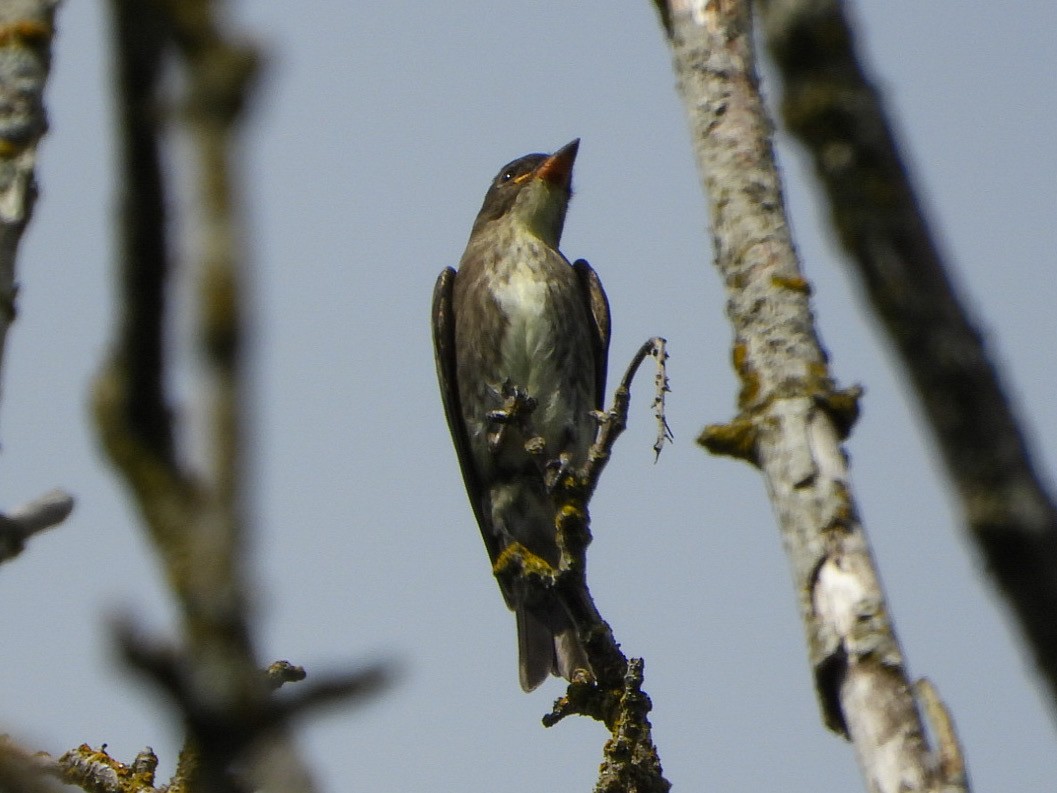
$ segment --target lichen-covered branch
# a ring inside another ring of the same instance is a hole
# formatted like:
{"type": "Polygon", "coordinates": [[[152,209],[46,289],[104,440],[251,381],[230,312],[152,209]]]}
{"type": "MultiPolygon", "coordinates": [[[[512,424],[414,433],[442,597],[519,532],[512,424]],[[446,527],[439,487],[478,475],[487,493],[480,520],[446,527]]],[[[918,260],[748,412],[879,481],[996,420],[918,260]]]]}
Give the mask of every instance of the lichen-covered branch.
{"type": "Polygon", "coordinates": [[[759,466],[764,476],[791,563],[824,722],[853,742],[870,792],[935,791],[951,783],[940,775],[921,720],[854,499],[841,443],[855,419],[857,392],[836,389],[813,326],[808,287],[793,249],[770,139],[771,128],[757,86],[749,0],[669,0],[667,21],[679,88],[688,111],[693,143],[710,206],[717,268],[726,286],[728,313],[734,332],[733,363],[741,381],[737,418],[727,426],[706,428],[701,441],[714,452],[736,455],[759,466]]]}
{"type": "Polygon", "coordinates": [[[84,743],[78,748],[65,753],[57,761],[53,761],[51,773],[67,784],[76,786],[89,793],[158,793],[162,790],[173,791],[174,784],[159,789],[155,785],[155,773],[159,759],[149,747],[138,754],[131,764],[124,764],[109,755],[104,748],[94,749],[84,743]]]}
{"type": "Polygon", "coordinates": [[[539,473],[552,495],[560,556],[557,570],[540,561],[518,543],[510,544],[494,565],[497,577],[520,578],[527,587],[549,589],[558,596],[576,630],[589,658],[593,675],[573,680],[542,721],[548,728],[570,715],[583,715],[603,722],[611,732],[595,793],[668,793],[671,784],[664,777],[648,717],[653,704],[643,690],[643,660],[627,659],[591,597],[586,574],[586,551],[591,540],[588,504],[617,440],[627,426],[631,384],[646,356],[654,357],[657,367],[653,408],[659,431],[654,448],[658,454],[670,436],[664,414],[664,397],[667,390],[665,339],[654,337],[643,344],[632,358],[615,392],[613,407],[598,414],[599,429],[581,470],[562,469],[555,480],[552,475],[551,460],[541,438],[532,429],[531,414],[535,404],[520,397],[520,389],[512,389],[514,403],[508,413],[514,416],[538,463],[539,473]]]}
{"type": "Polygon", "coordinates": [[[37,193],[35,170],[38,143],[48,129],[43,94],[50,67],[54,14],[58,0],[14,0],[0,4],[0,366],[3,360],[7,331],[16,314],[16,255],[22,234],[30,219],[37,193]]]}
{"type": "MultiPolygon", "coordinates": [[[[0,5],[0,370],[3,363],[8,329],[16,316],[17,281],[16,274],[17,254],[22,235],[30,220],[37,194],[35,171],[38,144],[48,128],[43,93],[49,75],[56,0],[11,0],[0,5]]],[[[13,557],[23,550],[25,540],[34,533],[62,522],[72,510],[73,498],[62,491],[54,491],[6,516],[0,515],[0,563],[13,557]]]]}
{"type": "Polygon", "coordinates": [[[843,5],[839,0],[759,0],[764,33],[783,85],[782,111],[787,127],[806,147],[828,200],[836,231],[874,309],[904,365],[959,497],[966,524],[999,588],[1008,599],[1051,692],[1051,705],[1057,706],[1057,513],[1053,498],[1040,481],[1023,434],[976,324],[956,294],[903,161],[879,92],[865,75],[843,5]]]}

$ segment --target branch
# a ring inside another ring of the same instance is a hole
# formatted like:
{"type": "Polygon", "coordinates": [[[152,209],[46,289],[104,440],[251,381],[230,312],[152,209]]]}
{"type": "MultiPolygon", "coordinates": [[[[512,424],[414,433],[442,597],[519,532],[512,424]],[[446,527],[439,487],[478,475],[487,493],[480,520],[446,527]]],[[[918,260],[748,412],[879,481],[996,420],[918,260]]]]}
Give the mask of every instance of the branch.
{"type": "MultiPolygon", "coordinates": [[[[37,195],[35,172],[38,144],[48,128],[42,93],[49,75],[56,0],[24,0],[0,5],[0,370],[3,363],[8,329],[16,317],[17,280],[16,275],[17,251],[24,231],[30,220],[37,195]]],[[[0,515],[0,563],[18,555],[30,535],[62,522],[72,510],[73,497],[59,491],[53,491],[5,516],[0,515]]]]}
{"type": "Polygon", "coordinates": [[[594,603],[586,580],[586,552],[590,539],[588,504],[617,439],[627,426],[631,383],[647,355],[655,358],[657,366],[653,407],[659,431],[654,447],[657,455],[671,436],[664,415],[664,396],[667,390],[665,339],[654,337],[645,342],[635,354],[615,392],[612,408],[599,414],[599,429],[581,471],[558,467],[559,474],[554,475],[556,462],[549,457],[542,438],[533,431],[530,417],[536,402],[512,384],[508,400],[501,413],[505,422],[516,422],[522,437],[530,439],[525,446],[537,462],[539,476],[552,495],[560,556],[558,568],[553,569],[518,543],[509,544],[493,567],[498,578],[519,578],[528,589],[547,589],[558,595],[586,651],[595,678],[575,678],[542,721],[548,728],[570,715],[583,715],[605,723],[610,732],[596,793],[631,791],[635,793],[667,793],[671,785],[664,777],[648,717],[653,704],[642,690],[643,660],[634,658],[629,662],[594,603]]]}
{"type": "MultiPolygon", "coordinates": [[[[260,736],[313,709],[345,701],[364,699],[379,693],[393,678],[388,665],[377,664],[352,672],[329,675],[297,686],[292,694],[281,699],[261,696],[258,710],[243,709],[232,713],[218,707],[215,698],[205,697],[195,681],[195,663],[178,649],[162,642],[146,639],[126,623],[116,625],[116,635],[125,659],[131,666],[144,674],[176,701],[193,737],[200,738],[221,732],[223,742],[235,745],[237,754],[248,747],[260,736]]],[[[277,661],[258,673],[256,681],[261,691],[274,691],[286,684],[304,681],[307,677],[306,670],[287,661],[277,661]]]]}
{"type": "Polygon", "coordinates": [[[61,777],[57,763],[48,755],[41,753],[32,753],[14,743],[9,736],[0,735],[0,790],[13,793],[60,793],[61,788],[47,777],[61,777]]]}
{"type": "Polygon", "coordinates": [[[794,252],[769,136],[771,128],[757,88],[749,0],[670,0],[670,40],[679,87],[689,114],[693,143],[710,205],[717,266],[727,291],[728,315],[735,334],[732,358],[741,382],[738,417],[728,426],[706,428],[700,441],[715,453],[734,454],[762,469],[790,559],[824,723],[853,742],[868,789],[880,793],[933,790],[941,784],[920,718],[854,499],[841,443],[856,418],[858,392],[836,390],[813,326],[807,285],[794,252]]]}
{"type": "Polygon", "coordinates": [[[217,4],[205,0],[113,0],[121,139],[121,196],[119,330],[111,355],[96,380],[94,407],[103,445],[128,485],[160,557],[182,613],[184,634],[181,646],[164,652],[126,637],[126,655],[167,691],[179,705],[188,734],[176,774],[195,793],[226,793],[237,789],[232,770],[262,786],[268,756],[284,756],[284,790],[310,790],[312,785],[285,732],[292,707],[279,708],[257,662],[248,605],[251,589],[244,563],[246,524],[243,499],[243,454],[246,407],[243,291],[232,157],[234,130],[246,103],[257,60],[254,51],[230,40],[216,19],[217,4]],[[160,83],[165,59],[175,57],[188,93],[184,113],[198,158],[201,235],[198,349],[208,381],[207,429],[211,455],[204,471],[196,470],[177,456],[179,427],[174,420],[167,391],[166,322],[168,315],[167,282],[172,266],[166,234],[166,187],[161,170],[160,83]]]}
{"type": "Polygon", "coordinates": [[[760,5],[766,38],[784,86],[783,113],[787,125],[807,149],[829,202],[835,229],[873,307],[904,365],[957,492],[968,529],[997,584],[1009,601],[1051,692],[1051,706],[1057,706],[1057,505],[1039,479],[1023,434],[974,320],[959,300],[925,218],[879,95],[864,73],[842,3],[837,0],[761,0],[760,5]]]}
{"type": "Polygon", "coordinates": [[[38,144],[47,128],[43,94],[50,67],[54,16],[57,0],[24,0],[23,2],[5,3],[0,8],[0,367],[3,361],[7,332],[16,315],[16,255],[22,234],[30,219],[37,194],[35,171],[38,144]]]}
{"type": "Polygon", "coordinates": [[[670,391],[666,371],[666,340],[660,337],[652,337],[641,346],[629,364],[614,394],[613,407],[599,416],[600,425],[596,439],[588,453],[588,457],[582,476],[586,483],[588,498],[593,494],[603,471],[610,458],[611,451],[616,441],[626,428],[630,402],[630,386],[640,366],[648,355],[655,359],[657,366],[655,378],[656,394],[652,405],[658,428],[658,432],[653,448],[658,458],[666,442],[672,441],[672,435],[665,418],[665,394],[670,391]]]}
{"type": "Polygon", "coordinates": [[[104,746],[96,750],[85,744],[76,749],[66,752],[55,762],[51,772],[65,783],[79,787],[87,793],[158,793],[169,788],[155,788],[155,772],[159,761],[152,749],[148,747],[138,754],[131,765],[124,764],[109,755],[104,746]]]}
{"type": "Polygon", "coordinates": [[[56,489],[46,493],[33,501],[24,504],[5,515],[0,515],[0,563],[18,555],[24,548],[25,541],[32,535],[57,525],[65,520],[73,510],[74,498],[64,491],[56,489]]]}

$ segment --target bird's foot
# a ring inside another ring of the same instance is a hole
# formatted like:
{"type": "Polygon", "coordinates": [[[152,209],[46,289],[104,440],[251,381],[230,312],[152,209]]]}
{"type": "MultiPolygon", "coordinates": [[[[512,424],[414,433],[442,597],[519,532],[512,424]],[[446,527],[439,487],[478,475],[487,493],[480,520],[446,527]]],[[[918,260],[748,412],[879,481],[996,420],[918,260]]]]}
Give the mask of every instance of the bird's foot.
{"type": "Polygon", "coordinates": [[[526,440],[524,447],[527,453],[536,458],[540,458],[544,456],[546,452],[546,446],[545,439],[541,436],[535,436],[526,440]]]}
{"type": "Polygon", "coordinates": [[[494,453],[502,443],[506,428],[512,424],[526,426],[528,418],[536,408],[537,404],[536,400],[525,391],[507,379],[496,393],[504,400],[501,408],[490,411],[486,414],[486,418],[495,427],[489,431],[487,436],[489,447],[494,453]]]}
{"type": "Polygon", "coordinates": [[[558,457],[547,462],[544,469],[544,482],[548,492],[552,494],[556,487],[561,483],[572,468],[570,458],[567,452],[561,452],[558,457]]]}

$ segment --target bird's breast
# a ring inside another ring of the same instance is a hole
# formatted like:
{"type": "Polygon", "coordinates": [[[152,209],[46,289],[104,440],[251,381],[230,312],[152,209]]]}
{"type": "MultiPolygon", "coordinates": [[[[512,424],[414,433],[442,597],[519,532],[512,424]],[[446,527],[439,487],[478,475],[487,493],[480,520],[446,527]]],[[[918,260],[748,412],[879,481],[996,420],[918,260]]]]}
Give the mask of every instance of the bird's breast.
{"type": "MultiPolygon", "coordinates": [[[[460,370],[460,388],[465,418],[472,437],[480,444],[489,425],[482,420],[485,411],[502,407],[502,389],[505,384],[516,386],[538,401],[531,420],[534,431],[543,437],[552,453],[567,448],[579,459],[590,442],[594,374],[586,312],[576,274],[563,255],[532,235],[514,233],[502,239],[502,244],[472,251],[460,269],[467,280],[456,284],[456,331],[460,370]]],[[[520,460],[524,453],[512,436],[510,453],[520,460]]]]}
{"type": "Polygon", "coordinates": [[[503,369],[506,377],[539,399],[563,390],[562,371],[566,349],[573,340],[570,336],[578,308],[576,286],[571,268],[557,252],[531,242],[513,246],[496,272],[491,284],[492,295],[498,309],[506,318],[505,332],[497,340],[503,369]]]}
{"type": "Polygon", "coordinates": [[[546,370],[546,361],[556,342],[555,309],[553,302],[554,286],[531,267],[514,267],[506,279],[497,279],[493,286],[493,296],[499,309],[507,319],[506,331],[498,341],[504,370],[511,380],[532,392],[538,392],[542,384],[537,382],[538,376],[546,370]]]}

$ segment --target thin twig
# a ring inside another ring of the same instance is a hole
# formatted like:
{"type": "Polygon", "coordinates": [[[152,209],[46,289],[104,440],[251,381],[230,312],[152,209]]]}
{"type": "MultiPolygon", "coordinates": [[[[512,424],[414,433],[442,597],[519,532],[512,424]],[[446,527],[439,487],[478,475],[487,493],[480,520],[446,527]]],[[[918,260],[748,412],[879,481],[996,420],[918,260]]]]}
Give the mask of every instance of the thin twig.
{"type": "Polygon", "coordinates": [[[670,390],[666,372],[666,340],[660,337],[654,337],[644,342],[633,357],[614,393],[613,406],[602,414],[596,439],[588,453],[588,457],[581,475],[586,485],[588,497],[595,491],[602,472],[610,459],[612,449],[616,441],[626,428],[630,404],[630,387],[639,368],[647,356],[653,356],[657,365],[657,373],[655,377],[656,394],[652,406],[658,425],[658,435],[653,447],[656,455],[660,454],[666,441],[671,440],[672,436],[665,417],[665,394],[670,390]]]}

